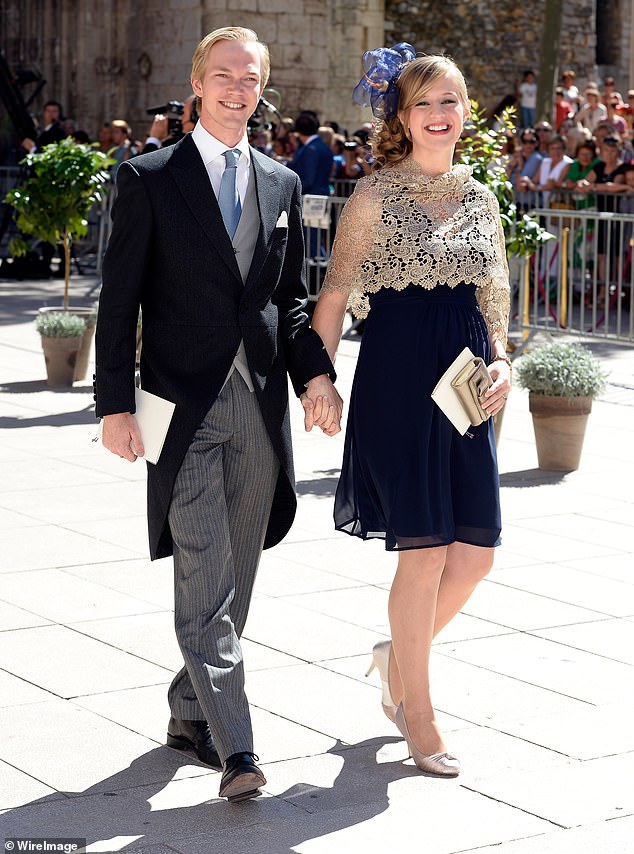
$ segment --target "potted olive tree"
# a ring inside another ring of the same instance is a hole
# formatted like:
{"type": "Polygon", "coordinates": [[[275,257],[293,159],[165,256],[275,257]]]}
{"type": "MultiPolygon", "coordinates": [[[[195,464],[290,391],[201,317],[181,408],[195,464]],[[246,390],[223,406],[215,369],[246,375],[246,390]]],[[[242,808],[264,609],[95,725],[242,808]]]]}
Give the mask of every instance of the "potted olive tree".
{"type": "Polygon", "coordinates": [[[542,345],[518,361],[516,373],[519,385],[529,391],[529,408],[532,415],[536,441],[539,469],[553,471],[569,471],[578,470],[588,416],[591,410],[593,400],[605,387],[607,375],[600,363],[587,348],[578,343],[563,343],[555,342],[542,345]]]}
{"type": "Polygon", "coordinates": [[[85,331],[86,324],[84,319],[68,312],[48,312],[39,314],[36,320],[36,329],[40,334],[47,372],[47,382],[49,386],[54,387],[64,386],[69,388],[73,383],[81,339],[85,331]]]}
{"type": "MultiPolygon", "coordinates": [[[[15,209],[17,225],[22,234],[55,245],[61,243],[64,249],[65,271],[63,302],[59,310],[83,316],[86,320],[76,379],[84,379],[86,372],[90,345],[94,331],[94,309],[69,307],[69,288],[72,242],[87,233],[87,219],[92,205],[104,199],[109,183],[108,167],[114,162],[91,145],[78,144],[70,137],[26,156],[21,163],[29,168],[29,176],[21,185],[12,189],[6,196],[6,202],[15,209]]],[[[18,257],[27,253],[32,247],[23,236],[12,240],[9,247],[13,256],[18,257]]]]}

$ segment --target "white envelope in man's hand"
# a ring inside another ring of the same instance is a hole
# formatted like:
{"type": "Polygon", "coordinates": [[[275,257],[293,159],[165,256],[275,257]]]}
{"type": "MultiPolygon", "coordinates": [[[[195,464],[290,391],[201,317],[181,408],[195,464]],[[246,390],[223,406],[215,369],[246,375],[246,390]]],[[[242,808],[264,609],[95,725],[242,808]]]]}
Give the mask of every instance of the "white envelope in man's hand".
{"type": "Polygon", "coordinates": [[[275,228],[288,228],[288,215],[286,211],[282,211],[276,223],[275,228]]]}

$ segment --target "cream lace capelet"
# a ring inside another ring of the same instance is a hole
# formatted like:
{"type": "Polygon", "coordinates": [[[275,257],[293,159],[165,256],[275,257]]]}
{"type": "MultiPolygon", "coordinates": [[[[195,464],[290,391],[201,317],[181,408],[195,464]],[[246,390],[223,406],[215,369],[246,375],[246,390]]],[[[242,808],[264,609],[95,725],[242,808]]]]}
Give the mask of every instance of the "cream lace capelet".
{"type": "Polygon", "coordinates": [[[475,284],[478,303],[484,317],[492,340],[500,339],[506,343],[509,309],[509,280],[504,239],[497,200],[491,191],[473,178],[471,167],[456,165],[451,172],[435,177],[425,175],[416,161],[409,158],[396,166],[387,167],[359,180],[340,217],[323,291],[333,290],[348,295],[348,306],[356,317],[366,317],[369,309],[368,295],[386,286],[400,291],[413,284],[430,290],[437,285],[456,286],[461,283],[475,284]]]}

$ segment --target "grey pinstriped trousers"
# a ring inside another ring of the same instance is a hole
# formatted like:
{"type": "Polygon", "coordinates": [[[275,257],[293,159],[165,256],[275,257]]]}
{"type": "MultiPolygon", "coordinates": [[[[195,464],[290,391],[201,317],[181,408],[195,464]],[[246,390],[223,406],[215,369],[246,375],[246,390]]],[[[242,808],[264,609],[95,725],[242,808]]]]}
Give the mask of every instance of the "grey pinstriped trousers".
{"type": "Polygon", "coordinates": [[[168,517],[174,543],[175,606],[175,631],[186,666],[175,676],[168,693],[171,713],[184,720],[207,720],[221,761],[236,752],[253,751],[253,737],[249,709],[244,688],[244,670],[239,639],[245,624],[279,469],[279,462],[268,437],[255,394],[249,391],[239,372],[235,369],[195,435],[176,479],[168,517]]]}

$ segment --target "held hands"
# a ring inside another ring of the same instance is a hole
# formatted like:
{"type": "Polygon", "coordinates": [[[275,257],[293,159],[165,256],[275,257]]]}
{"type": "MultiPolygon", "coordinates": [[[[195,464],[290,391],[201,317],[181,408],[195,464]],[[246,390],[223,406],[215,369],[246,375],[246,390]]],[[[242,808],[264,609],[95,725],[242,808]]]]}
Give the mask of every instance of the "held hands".
{"type": "Polygon", "coordinates": [[[324,374],[310,380],[307,386],[307,390],[301,395],[300,400],[305,412],[304,424],[306,432],[310,432],[314,425],[319,426],[326,435],[333,436],[341,430],[341,419],[343,407],[343,402],[328,376],[324,374]]]}
{"type": "Polygon", "coordinates": [[[118,413],[104,416],[103,420],[102,443],[112,453],[131,462],[144,455],[144,449],[138,425],[134,415],[127,413],[118,413]]]}
{"type": "Polygon", "coordinates": [[[494,383],[485,393],[482,403],[482,408],[492,416],[496,415],[504,406],[511,388],[511,367],[504,361],[498,360],[489,365],[489,371],[494,383]]]}

